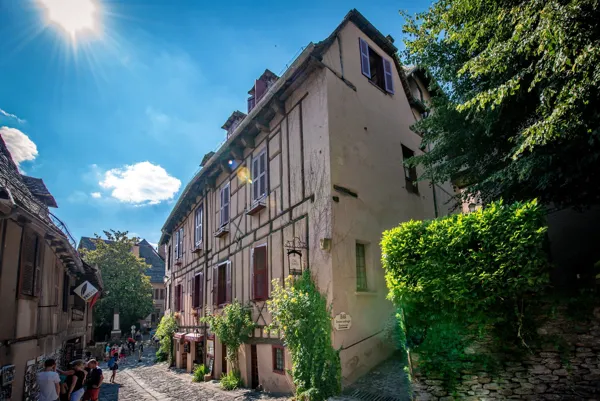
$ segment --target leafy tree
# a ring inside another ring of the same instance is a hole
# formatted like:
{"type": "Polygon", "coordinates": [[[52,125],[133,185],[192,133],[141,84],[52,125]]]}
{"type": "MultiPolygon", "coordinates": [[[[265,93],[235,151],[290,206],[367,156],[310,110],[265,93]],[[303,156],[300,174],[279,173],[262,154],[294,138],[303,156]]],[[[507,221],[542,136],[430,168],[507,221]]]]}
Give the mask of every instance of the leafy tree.
{"type": "Polygon", "coordinates": [[[104,286],[104,296],[94,305],[94,318],[97,331],[105,331],[112,327],[114,308],[119,310],[121,327],[128,329],[131,325],[148,316],[153,311],[152,294],[152,289],[149,278],[145,273],[149,266],[144,260],[134,255],[131,251],[137,240],[136,238],[127,238],[127,232],[123,232],[111,230],[104,233],[108,241],[104,241],[97,234],[95,242],[96,250],[82,250],[84,260],[89,264],[98,266],[101,272],[104,286]]]}
{"type": "Polygon", "coordinates": [[[600,0],[437,0],[424,12],[412,17],[405,14],[405,61],[425,67],[439,87],[429,106],[436,111],[413,127],[423,134],[423,146],[432,148],[429,152],[412,160],[413,164],[422,164],[425,169],[424,178],[442,182],[452,179],[468,186],[465,196],[479,193],[484,201],[502,198],[508,201],[538,198],[544,203],[554,203],[558,206],[594,204],[600,200],[600,69],[600,0]]]}
{"type": "Polygon", "coordinates": [[[221,313],[209,315],[201,319],[201,321],[209,324],[211,330],[226,347],[227,352],[226,359],[232,366],[235,372],[239,372],[238,353],[240,346],[248,340],[253,331],[255,326],[251,317],[250,311],[236,300],[230,304],[226,305],[221,313]]]}
{"type": "Polygon", "coordinates": [[[170,365],[174,362],[173,347],[173,338],[178,326],[175,318],[172,313],[167,313],[162,318],[157,328],[156,335],[160,340],[160,346],[156,353],[157,361],[168,361],[170,365]]]}

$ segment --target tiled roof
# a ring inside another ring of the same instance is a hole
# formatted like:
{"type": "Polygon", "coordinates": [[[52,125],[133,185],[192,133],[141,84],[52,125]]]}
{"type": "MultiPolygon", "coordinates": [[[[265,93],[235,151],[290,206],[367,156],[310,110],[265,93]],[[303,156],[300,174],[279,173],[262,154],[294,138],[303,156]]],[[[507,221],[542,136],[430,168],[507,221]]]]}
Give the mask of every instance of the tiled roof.
{"type": "Polygon", "coordinates": [[[49,207],[58,207],[55,199],[49,191],[46,186],[42,179],[28,176],[24,175],[20,175],[25,184],[29,189],[32,194],[39,200],[49,207]]]}
{"type": "MultiPolygon", "coordinates": [[[[163,279],[165,274],[165,262],[158,254],[150,243],[149,243],[144,239],[137,244],[139,247],[139,256],[144,259],[146,263],[151,266],[146,271],[146,275],[149,276],[152,283],[163,283],[163,279]]],[[[97,238],[81,237],[78,249],[96,250],[96,245],[94,242],[97,238]]],[[[100,240],[106,243],[112,243],[113,241],[102,239],[100,240]]]]}

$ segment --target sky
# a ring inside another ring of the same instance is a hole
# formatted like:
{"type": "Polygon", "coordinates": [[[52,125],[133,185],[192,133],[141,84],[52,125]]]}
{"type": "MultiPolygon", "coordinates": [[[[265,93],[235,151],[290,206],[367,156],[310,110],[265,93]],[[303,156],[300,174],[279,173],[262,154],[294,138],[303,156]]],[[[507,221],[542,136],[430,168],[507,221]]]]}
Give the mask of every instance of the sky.
{"type": "Polygon", "coordinates": [[[402,48],[402,20],[397,11],[401,9],[414,13],[425,10],[430,1],[381,1],[305,0],[300,2],[264,1],[134,0],[95,0],[94,30],[82,29],[73,36],[51,19],[52,3],[66,3],[57,9],[66,13],[57,17],[72,23],[85,22],[73,0],[0,0],[0,133],[23,174],[42,178],[58,203],[58,209],[52,210],[68,227],[75,239],[111,229],[125,231],[156,244],[160,238],[162,226],[183,189],[198,169],[203,156],[224,141],[226,133],[220,128],[234,110],[246,111],[247,92],[266,67],[280,75],[306,45],[326,38],[350,9],[356,8],[385,35],[391,34],[402,48]]]}

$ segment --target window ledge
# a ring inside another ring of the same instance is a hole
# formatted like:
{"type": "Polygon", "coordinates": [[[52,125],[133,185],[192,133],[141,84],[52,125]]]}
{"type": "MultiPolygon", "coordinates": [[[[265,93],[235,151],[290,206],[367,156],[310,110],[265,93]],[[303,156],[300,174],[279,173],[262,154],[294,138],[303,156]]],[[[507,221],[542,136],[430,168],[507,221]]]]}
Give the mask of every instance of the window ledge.
{"type": "Polygon", "coordinates": [[[197,245],[196,246],[192,251],[192,253],[196,253],[197,254],[201,253],[203,249],[203,245],[201,244],[197,245]]]}
{"type": "Polygon", "coordinates": [[[376,291],[355,291],[355,295],[358,296],[371,296],[369,297],[377,296],[378,294],[378,292],[376,291]]]}
{"type": "Polygon", "coordinates": [[[285,375],[286,373],[285,371],[275,370],[274,368],[273,373],[275,373],[281,375],[285,375]]]}
{"type": "Polygon", "coordinates": [[[384,94],[389,96],[393,96],[394,95],[390,93],[380,87],[369,78],[368,77],[364,77],[367,78],[368,82],[384,94]]]}
{"type": "Polygon", "coordinates": [[[214,235],[216,238],[220,238],[224,236],[229,233],[229,228],[228,224],[221,227],[216,231],[214,235]]]}
{"type": "Polygon", "coordinates": [[[250,208],[246,213],[246,214],[251,216],[256,214],[260,212],[262,210],[266,208],[266,197],[264,196],[256,200],[251,204],[250,208]]]}

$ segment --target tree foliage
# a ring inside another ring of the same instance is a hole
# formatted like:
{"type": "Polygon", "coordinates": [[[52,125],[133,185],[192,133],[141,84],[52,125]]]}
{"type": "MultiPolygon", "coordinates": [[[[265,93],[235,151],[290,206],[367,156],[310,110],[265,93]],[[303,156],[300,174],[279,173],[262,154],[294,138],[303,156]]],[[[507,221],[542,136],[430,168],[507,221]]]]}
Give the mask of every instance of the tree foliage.
{"type": "Polygon", "coordinates": [[[549,283],[549,266],[544,247],[545,231],[544,210],[534,201],[507,206],[499,201],[473,213],[453,215],[430,221],[410,221],[384,233],[382,241],[382,259],[390,298],[403,312],[406,346],[420,353],[423,369],[439,374],[450,381],[464,369],[466,365],[483,362],[481,356],[476,353],[469,354],[465,350],[480,338],[493,338],[502,347],[525,346],[535,332],[535,324],[532,313],[549,283]]]}
{"type": "Polygon", "coordinates": [[[152,290],[149,277],[144,274],[149,267],[144,260],[134,255],[131,251],[138,239],[128,237],[126,232],[112,231],[104,231],[107,241],[103,241],[98,235],[95,240],[96,250],[82,250],[84,260],[89,264],[97,266],[101,271],[104,288],[104,296],[94,305],[94,318],[97,329],[108,328],[112,327],[114,310],[118,307],[121,327],[127,328],[145,318],[153,311],[152,290]]]}
{"type": "Polygon", "coordinates": [[[250,310],[236,300],[225,306],[220,314],[211,314],[201,319],[201,321],[206,323],[210,326],[210,330],[218,337],[221,342],[225,344],[227,353],[226,358],[233,368],[235,372],[239,372],[238,351],[241,345],[248,341],[254,329],[255,325],[252,320],[250,310]]]}
{"type": "Polygon", "coordinates": [[[452,179],[469,186],[465,196],[478,194],[486,201],[502,198],[507,201],[539,198],[541,202],[567,206],[592,204],[600,200],[600,69],[600,0],[436,0],[427,11],[413,17],[406,15],[404,31],[407,35],[405,61],[425,67],[439,85],[430,105],[434,110],[431,116],[417,123],[413,129],[424,134],[424,146],[431,145],[431,152],[412,160],[425,166],[424,178],[442,182],[452,179]]]}
{"type": "Polygon", "coordinates": [[[176,332],[178,327],[177,322],[172,313],[166,313],[162,318],[157,328],[156,335],[159,338],[160,344],[159,348],[156,353],[156,357],[159,362],[165,360],[172,364],[174,360],[173,349],[173,337],[176,332]]]}
{"type": "Polygon", "coordinates": [[[267,304],[273,321],[269,329],[280,332],[284,341],[290,352],[292,361],[291,375],[295,385],[298,400],[321,401],[340,393],[341,387],[341,370],[339,352],[333,349],[331,342],[331,314],[325,297],[318,290],[307,269],[300,278],[296,280],[290,275],[285,281],[285,285],[281,286],[278,280],[273,280],[273,289],[271,297],[267,304]]]}

